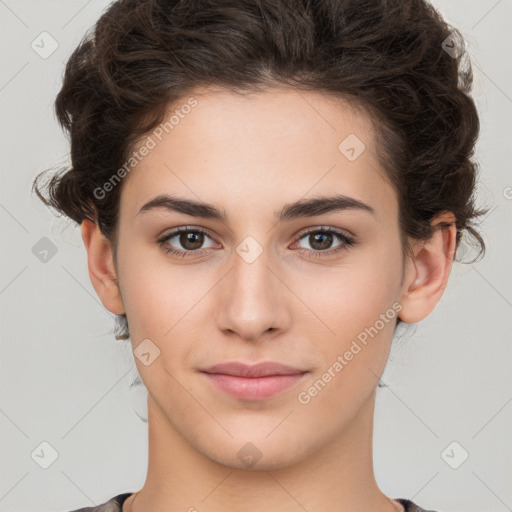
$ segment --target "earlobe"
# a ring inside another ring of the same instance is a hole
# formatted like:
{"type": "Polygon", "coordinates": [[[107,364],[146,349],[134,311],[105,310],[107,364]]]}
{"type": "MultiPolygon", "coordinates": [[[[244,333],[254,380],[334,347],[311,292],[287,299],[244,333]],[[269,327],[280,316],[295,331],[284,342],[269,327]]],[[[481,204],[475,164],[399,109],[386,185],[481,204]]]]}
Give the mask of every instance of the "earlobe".
{"type": "Polygon", "coordinates": [[[405,278],[403,283],[401,301],[402,307],[399,316],[405,323],[415,323],[424,319],[432,312],[442,296],[447,284],[455,254],[456,242],[456,233],[455,218],[451,212],[442,212],[431,222],[437,229],[428,241],[417,241],[413,249],[413,255],[408,257],[405,278]]]}
{"type": "Polygon", "coordinates": [[[122,314],[125,312],[118,284],[118,278],[114,263],[113,254],[110,242],[105,237],[95,222],[86,219],[82,221],[81,228],[82,237],[87,253],[89,275],[93,286],[98,296],[106,308],[111,312],[115,314],[122,314]]]}

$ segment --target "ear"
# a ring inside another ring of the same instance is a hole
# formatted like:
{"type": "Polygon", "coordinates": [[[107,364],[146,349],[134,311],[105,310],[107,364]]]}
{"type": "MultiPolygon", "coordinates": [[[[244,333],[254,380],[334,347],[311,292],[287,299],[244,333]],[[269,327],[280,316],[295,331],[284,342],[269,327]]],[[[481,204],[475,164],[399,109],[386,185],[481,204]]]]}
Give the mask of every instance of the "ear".
{"type": "Polygon", "coordinates": [[[82,238],[87,251],[88,261],[88,269],[90,278],[95,291],[105,307],[111,312],[115,314],[122,314],[125,312],[120,293],[111,244],[104,236],[96,223],[89,220],[83,220],[81,226],[82,238]]]}
{"type": "Polygon", "coordinates": [[[455,255],[456,245],[456,233],[455,218],[452,212],[442,212],[433,219],[432,224],[437,227],[432,237],[426,241],[416,241],[413,248],[413,256],[407,254],[407,261],[400,302],[402,306],[399,316],[405,323],[416,323],[427,317],[434,309],[441,297],[446,287],[455,255]]]}

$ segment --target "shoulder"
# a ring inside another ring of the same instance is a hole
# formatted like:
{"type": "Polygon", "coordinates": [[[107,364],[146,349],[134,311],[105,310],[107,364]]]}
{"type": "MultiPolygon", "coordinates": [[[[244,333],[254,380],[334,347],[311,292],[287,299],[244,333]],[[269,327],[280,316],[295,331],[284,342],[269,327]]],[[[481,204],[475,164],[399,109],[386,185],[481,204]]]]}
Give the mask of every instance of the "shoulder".
{"type": "Polygon", "coordinates": [[[407,512],[436,512],[436,511],[424,509],[419,506],[413,502],[407,499],[397,499],[395,500],[404,506],[404,511],[407,512]]]}
{"type": "MultiPolygon", "coordinates": [[[[123,493],[111,498],[111,499],[104,503],[97,506],[81,508],[69,512],[122,512],[122,506],[124,502],[133,493],[123,493]]],[[[432,510],[427,510],[422,508],[413,502],[407,499],[397,499],[395,500],[404,506],[404,512],[437,512],[432,510]]]]}
{"type": "Polygon", "coordinates": [[[106,502],[102,504],[96,506],[77,509],[70,512],[121,512],[123,503],[133,493],[124,493],[113,497],[106,502]]]}

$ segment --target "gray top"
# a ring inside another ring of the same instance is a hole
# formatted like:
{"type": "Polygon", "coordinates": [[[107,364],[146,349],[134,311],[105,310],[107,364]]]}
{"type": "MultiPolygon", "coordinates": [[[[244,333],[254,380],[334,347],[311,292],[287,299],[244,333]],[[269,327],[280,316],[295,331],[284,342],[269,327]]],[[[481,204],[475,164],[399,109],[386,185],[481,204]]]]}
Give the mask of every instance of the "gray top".
{"type": "MultiPolygon", "coordinates": [[[[70,512],[122,512],[122,505],[127,498],[134,493],[123,493],[112,498],[103,504],[93,507],[81,508],[70,512]]],[[[405,512],[435,512],[437,511],[427,510],[420,507],[411,501],[406,499],[396,499],[396,501],[403,505],[405,512]]]]}

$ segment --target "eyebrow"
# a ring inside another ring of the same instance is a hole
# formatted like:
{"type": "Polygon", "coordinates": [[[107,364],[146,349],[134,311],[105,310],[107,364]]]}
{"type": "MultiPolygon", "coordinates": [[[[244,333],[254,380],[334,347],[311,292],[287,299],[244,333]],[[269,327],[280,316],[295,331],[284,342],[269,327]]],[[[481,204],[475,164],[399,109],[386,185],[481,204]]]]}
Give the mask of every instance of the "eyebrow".
{"type": "MultiPolygon", "coordinates": [[[[358,210],[367,212],[375,216],[375,210],[367,204],[357,199],[342,195],[335,195],[331,196],[319,197],[308,199],[302,199],[296,202],[287,204],[278,212],[274,212],[275,216],[279,222],[289,221],[293,219],[316,216],[338,211],[351,210],[358,210]]],[[[164,209],[171,212],[176,212],[200,218],[218,220],[222,222],[226,222],[228,218],[226,211],[218,208],[211,204],[171,196],[163,194],[150,200],[141,207],[137,215],[156,209],[164,209]]]]}

